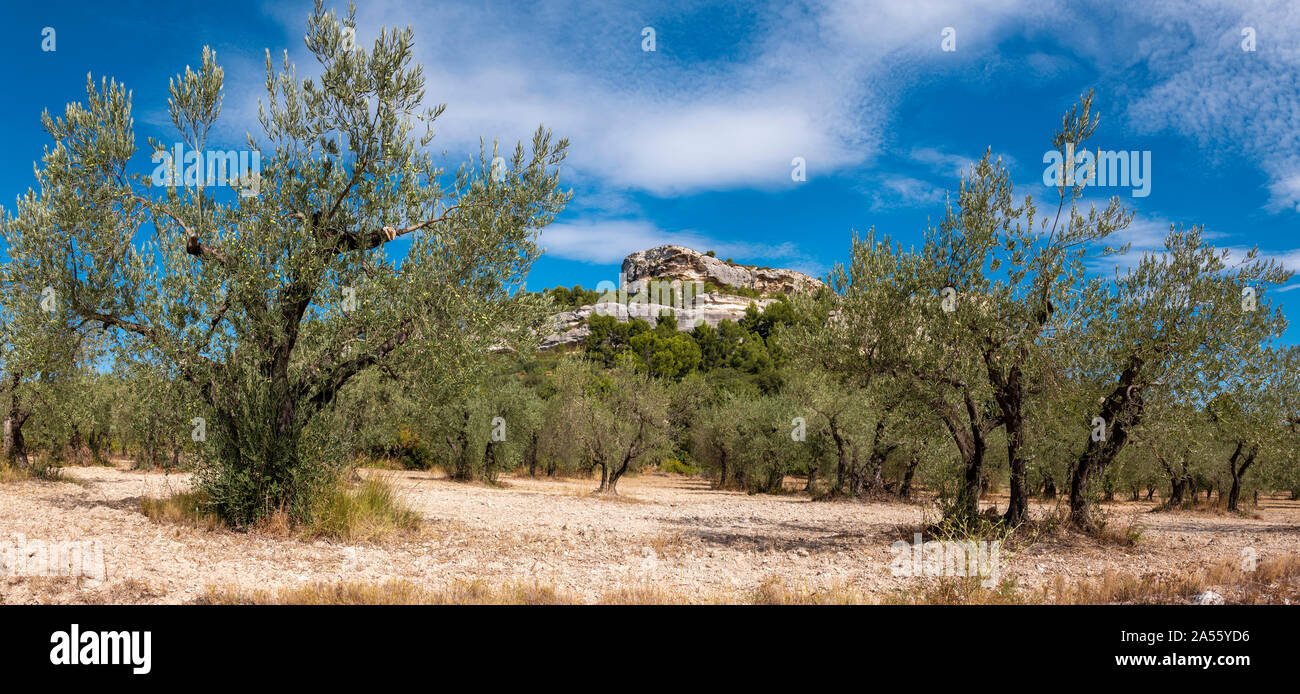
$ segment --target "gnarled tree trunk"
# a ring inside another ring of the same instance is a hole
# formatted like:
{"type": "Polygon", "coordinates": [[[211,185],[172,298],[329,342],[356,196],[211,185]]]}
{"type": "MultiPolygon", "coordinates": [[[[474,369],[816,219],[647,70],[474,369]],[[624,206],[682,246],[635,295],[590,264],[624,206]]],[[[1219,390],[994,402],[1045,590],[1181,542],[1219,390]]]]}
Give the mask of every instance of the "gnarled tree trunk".
{"type": "Polygon", "coordinates": [[[1227,509],[1231,511],[1237,511],[1242,480],[1247,470],[1253,463],[1258,452],[1258,445],[1252,447],[1242,460],[1241,456],[1242,445],[1240,441],[1229,462],[1230,471],[1232,480],[1228,498],[1227,509]],[[1237,464],[1240,459],[1240,465],[1237,464]]]}
{"type": "Polygon", "coordinates": [[[29,415],[27,411],[15,407],[5,416],[3,423],[3,436],[4,458],[7,464],[21,468],[28,467],[29,461],[23,427],[29,415]]]}
{"type": "Polygon", "coordinates": [[[1080,457],[1071,477],[1069,502],[1071,523],[1078,527],[1090,527],[1093,523],[1089,493],[1089,484],[1093,474],[1102,474],[1115,459],[1128,441],[1130,429],[1139,425],[1143,411],[1143,399],[1137,383],[1144,362],[1141,357],[1133,356],[1115,386],[1103,402],[1100,415],[1109,431],[1099,440],[1093,439],[1090,428],[1088,443],[1080,457]]]}
{"type": "Polygon", "coordinates": [[[912,485],[915,471],[919,464],[920,458],[914,455],[910,460],[908,465],[905,471],[899,491],[900,498],[905,499],[911,499],[912,493],[912,485]]]}
{"type": "Polygon", "coordinates": [[[13,373],[10,378],[9,387],[9,406],[3,421],[3,445],[4,461],[9,465],[20,468],[25,468],[29,464],[27,448],[23,431],[23,427],[31,413],[20,407],[17,389],[22,379],[21,374],[13,373]]]}

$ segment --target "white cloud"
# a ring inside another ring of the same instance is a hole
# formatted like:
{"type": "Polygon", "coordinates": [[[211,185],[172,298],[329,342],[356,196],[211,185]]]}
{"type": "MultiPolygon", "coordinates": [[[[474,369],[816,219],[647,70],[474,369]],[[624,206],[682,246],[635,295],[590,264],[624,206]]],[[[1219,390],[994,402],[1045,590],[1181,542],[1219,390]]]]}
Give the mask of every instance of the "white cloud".
{"type": "Polygon", "coordinates": [[[1270,203],[1268,207],[1271,211],[1279,211],[1289,209],[1300,213],[1300,161],[1290,161],[1284,160],[1270,166],[1270,170],[1277,172],[1275,180],[1269,184],[1270,198],[1270,203]]]}
{"type": "MultiPolygon", "coordinates": [[[[363,4],[358,10],[359,37],[374,36],[381,26],[414,26],[417,58],[425,67],[429,103],[448,102],[434,146],[458,153],[476,149],[479,136],[526,139],[540,122],[573,141],[567,175],[658,195],[752,187],[790,186],[790,158],[804,156],[812,178],[874,164],[895,116],[894,108],[912,85],[955,74],[979,82],[1004,71],[981,69],[992,61],[1015,61],[1018,70],[1049,80],[1072,71],[1075,57],[1033,52],[1003,57],[999,45],[1008,37],[1063,39],[1086,62],[1105,91],[1124,94],[1127,125],[1144,134],[1171,132],[1192,139],[1204,148],[1237,152],[1256,160],[1267,177],[1271,211],[1300,208],[1300,51],[1292,47],[1300,29],[1300,12],[1293,3],[1261,3],[1244,0],[1067,3],[1062,0],[997,0],[976,5],[960,0],[896,3],[866,3],[832,0],[794,7],[778,3],[745,7],[737,36],[709,31],[711,4],[687,1],[650,9],[618,3],[578,0],[535,7],[489,6],[467,1],[419,5],[389,0],[363,4]],[[674,45],[704,42],[706,36],[718,44],[718,54],[701,58],[675,53],[674,45]],[[657,24],[660,51],[642,53],[640,30],[657,24]],[[1242,52],[1240,31],[1245,25],[1257,29],[1257,52],[1242,52]],[[957,52],[945,53],[938,49],[944,26],[957,30],[957,52]],[[1129,91],[1134,74],[1153,86],[1129,91]]],[[[239,145],[244,130],[258,130],[253,119],[262,81],[262,51],[216,46],[228,79],[226,112],[239,122],[222,122],[221,138],[239,145]]],[[[286,46],[305,77],[315,66],[300,42],[306,13],[303,5],[267,7],[284,27],[284,45],[270,47],[275,61],[286,46]]],[[[166,121],[159,113],[145,113],[143,120],[166,121]]]]}
{"type": "MultiPolygon", "coordinates": [[[[504,143],[527,138],[540,123],[573,141],[565,169],[581,179],[662,195],[742,187],[791,185],[791,158],[803,156],[812,175],[824,174],[861,161],[873,151],[860,129],[870,126],[838,100],[852,85],[832,89],[826,80],[807,81],[809,66],[774,65],[769,53],[747,61],[678,62],[668,50],[676,36],[664,29],[658,35],[661,51],[641,52],[641,27],[655,19],[635,10],[598,3],[574,3],[561,12],[519,7],[493,8],[448,3],[426,12],[412,13],[406,4],[373,3],[359,10],[359,35],[381,27],[414,23],[417,60],[426,67],[429,103],[447,102],[435,145],[453,151],[475,150],[480,136],[499,137],[504,143]]],[[[754,42],[777,50],[783,42],[777,28],[759,27],[754,42]]]]}
{"type": "MultiPolygon", "coordinates": [[[[984,68],[1009,36],[1063,42],[1075,55],[1008,54],[1030,74],[1047,81],[1081,68],[1097,75],[1102,101],[1119,96],[1124,124],[1138,133],[1181,135],[1207,152],[1232,152],[1257,161],[1266,178],[1273,211],[1300,208],[1300,51],[1286,46],[1300,31],[1300,11],[1289,5],[1245,2],[1085,2],[1002,0],[976,5],[961,0],[903,3],[824,2],[745,8],[739,36],[691,23],[705,5],[692,1],[655,9],[577,0],[532,8],[447,1],[413,10],[409,3],[371,2],[359,8],[358,36],[375,36],[380,26],[414,26],[417,61],[426,68],[428,104],[447,102],[433,145],[457,159],[483,136],[526,140],[540,122],[573,141],[563,179],[585,191],[570,209],[587,220],[547,228],[544,238],[553,255],[591,262],[618,262],[628,251],[668,242],[754,259],[742,249],[724,251],[724,242],[691,231],[665,231],[644,220],[633,192],[665,196],[741,188],[777,189],[790,186],[791,158],[805,157],[811,179],[860,168],[874,207],[941,203],[957,172],[982,152],[953,153],[940,142],[910,150],[912,170],[876,169],[898,106],[911,86],[954,75],[978,81],[1003,72],[984,68]],[[702,58],[674,52],[675,43],[699,42],[713,36],[718,50],[702,58]],[[641,26],[658,25],[659,52],[641,52],[641,26]],[[1258,51],[1240,51],[1240,26],[1257,28],[1258,51]],[[957,52],[940,52],[942,28],[957,29],[957,52]]],[[[233,130],[250,129],[261,81],[261,53],[232,64],[232,52],[219,47],[229,83],[249,88],[228,90],[226,110],[244,119],[233,130]]],[[[278,10],[285,28],[285,42],[304,77],[315,67],[300,43],[305,12],[278,10]]],[[[1136,222],[1134,252],[1112,261],[1122,264],[1159,245],[1168,226],[1149,219],[1136,222]]],[[[815,268],[816,263],[790,252],[768,258],[815,268]]]]}
{"type": "Polygon", "coordinates": [[[809,178],[829,172],[849,163],[852,157],[837,149],[829,133],[821,132],[801,108],[778,105],[747,108],[730,105],[703,104],[664,109],[639,117],[628,118],[620,129],[605,133],[599,145],[603,162],[586,164],[606,171],[605,177],[614,184],[665,194],[725,186],[751,185],[756,186],[791,185],[792,159],[804,157],[809,178]]]}
{"type": "MultiPolygon", "coordinates": [[[[811,179],[868,163],[878,154],[896,102],[912,74],[930,71],[929,60],[956,66],[968,64],[1012,14],[1013,0],[973,8],[961,0],[946,0],[902,7],[867,7],[846,1],[792,7],[781,4],[750,8],[741,24],[747,33],[730,38],[709,34],[703,3],[687,2],[651,10],[601,2],[573,2],[551,7],[484,7],[476,3],[444,3],[416,12],[406,3],[374,2],[358,8],[358,36],[372,36],[380,26],[414,26],[417,60],[426,67],[429,103],[447,102],[434,146],[454,151],[476,149],[479,136],[499,136],[505,143],[527,138],[540,122],[573,141],[567,167],[578,177],[659,195],[753,187],[790,187],[791,159],[803,156],[811,179]],[[700,42],[705,36],[722,44],[719,58],[678,59],[673,43],[700,42]],[[939,50],[940,30],[947,25],[959,28],[959,52],[946,55],[939,50]],[[641,52],[641,27],[658,24],[658,52],[641,52]],[[685,21],[700,14],[699,27],[685,21]]],[[[284,11],[287,36],[301,32],[302,16],[284,11]]],[[[300,45],[293,46],[300,68],[308,64],[300,45]]]]}

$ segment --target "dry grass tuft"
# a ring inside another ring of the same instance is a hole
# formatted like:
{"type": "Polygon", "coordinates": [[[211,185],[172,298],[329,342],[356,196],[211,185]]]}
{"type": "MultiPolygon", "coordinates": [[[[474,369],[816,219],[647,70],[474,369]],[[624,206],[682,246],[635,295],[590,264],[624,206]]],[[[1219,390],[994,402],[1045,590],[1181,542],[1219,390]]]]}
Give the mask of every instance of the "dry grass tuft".
{"type": "Polygon", "coordinates": [[[1133,547],[1144,539],[1144,528],[1134,518],[1125,526],[1121,527],[1113,523],[1105,522],[1100,522],[1093,528],[1089,530],[1087,534],[1101,544],[1106,545],[1124,547],[1133,547]]]}
{"type": "Polygon", "coordinates": [[[679,558],[685,555],[688,545],[688,539],[682,532],[665,532],[651,539],[651,547],[659,558],[679,558]]]}
{"type": "Polygon", "coordinates": [[[352,582],[316,583],[273,591],[209,588],[205,595],[197,600],[198,604],[293,605],[366,605],[379,604],[404,605],[534,605],[569,604],[580,601],[574,596],[558,592],[551,586],[520,581],[499,585],[492,585],[480,580],[457,580],[443,588],[421,586],[409,581],[397,579],[378,584],[352,582]]]}
{"type": "Polygon", "coordinates": [[[210,510],[211,506],[207,497],[199,492],[180,492],[164,498],[145,497],[141,502],[141,509],[145,516],[156,522],[174,523],[211,531],[225,526],[217,515],[210,510]]]}
{"type": "Polygon", "coordinates": [[[687,601],[680,596],[672,593],[660,586],[646,582],[637,584],[621,586],[617,589],[605,592],[600,599],[600,604],[613,605],[663,605],[682,604],[687,601]]]}
{"type": "Polygon", "coordinates": [[[1288,554],[1283,556],[1267,559],[1257,564],[1253,573],[1254,580],[1261,582],[1275,582],[1300,576],[1300,555],[1288,554]]]}
{"type": "Polygon", "coordinates": [[[883,604],[906,605],[965,605],[970,604],[999,605],[1024,604],[1029,601],[1020,593],[1014,580],[1004,579],[995,586],[987,587],[983,585],[983,578],[973,577],[962,577],[929,579],[913,587],[897,591],[883,600],[883,604]]]}
{"type": "MultiPolygon", "coordinates": [[[[163,592],[144,581],[130,578],[121,581],[94,583],[84,577],[56,576],[36,576],[9,581],[7,587],[13,588],[21,584],[26,590],[26,599],[33,600],[37,604],[62,604],[117,605],[146,603],[163,596],[163,592]]],[[[6,592],[0,592],[4,602],[8,602],[13,598],[6,592]]]]}
{"type": "Polygon", "coordinates": [[[1108,570],[1098,578],[1070,583],[1059,575],[1052,583],[1042,586],[1032,597],[1034,602],[1057,604],[1173,604],[1188,603],[1194,596],[1211,589],[1223,596],[1227,602],[1237,604],[1275,604],[1296,600],[1300,592],[1300,556],[1286,555],[1260,561],[1253,569],[1247,565],[1226,561],[1206,567],[1194,568],[1178,574],[1157,574],[1137,575],[1108,570]]]}
{"type": "Polygon", "coordinates": [[[852,586],[841,584],[820,587],[800,586],[791,586],[781,579],[768,577],[742,602],[758,605],[854,605],[869,604],[873,602],[867,595],[852,586]]]}
{"type": "Polygon", "coordinates": [[[341,483],[325,497],[314,511],[311,519],[303,525],[302,534],[308,539],[327,538],[351,543],[380,541],[390,536],[408,533],[419,527],[420,515],[406,507],[389,481],[379,476],[369,476],[354,490],[341,483]]]}
{"type": "Polygon", "coordinates": [[[1098,578],[1068,583],[1063,576],[1057,576],[1053,582],[1044,585],[1033,597],[1035,602],[1050,604],[1071,604],[1088,605],[1111,604],[1173,604],[1186,603],[1196,594],[1203,591],[1206,585],[1204,577],[1194,572],[1172,575],[1151,574],[1139,575],[1108,570],[1098,578]]]}
{"type": "Polygon", "coordinates": [[[295,533],[295,525],[290,515],[287,511],[280,509],[260,520],[253,526],[252,531],[258,534],[278,538],[292,538],[295,533]]]}
{"type": "Polygon", "coordinates": [[[65,477],[63,473],[63,468],[52,464],[42,459],[33,459],[26,467],[17,467],[4,463],[0,463],[0,484],[28,481],[67,481],[72,482],[76,480],[65,477]]]}
{"type": "Polygon", "coordinates": [[[133,578],[129,578],[111,585],[108,594],[111,604],[135,604],[145,602],[165,594],[146,581],[133,578]]]}

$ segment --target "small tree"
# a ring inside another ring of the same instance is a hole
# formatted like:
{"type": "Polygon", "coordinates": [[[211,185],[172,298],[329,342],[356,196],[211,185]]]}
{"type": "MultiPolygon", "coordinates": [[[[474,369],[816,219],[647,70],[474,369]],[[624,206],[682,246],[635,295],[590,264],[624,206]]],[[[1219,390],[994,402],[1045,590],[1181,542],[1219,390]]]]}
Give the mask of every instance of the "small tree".
{"type": "Polygon", "coordinates": [[[738,487],[753,492],[777,492],[781,490],[784,478],[792,469],[814,465],[822,447],[814,439],[817,433],[812,426],[805,426],[803,439],[797,439],[790,420],[801,410],[792,400],[778,396],[729,396],[699,417],[692,438],[692,449],[696,457],[718,473],[720,487],[738,487]]]}
{"type": "Polygon", "coordinates": [[[572,444],[580,449],[588,468],[600,470],[599,494],[617,495],[617,483],[628,471],[638,469],[657,454],[665,452],[672,431],[668,418],[668,392],[663,384],[625,364],[608,373],[597,372],[587,366],[570,364],[564,379],[569,381],[571,389],[580,389],[580,394],[565,402],[566,418],[570,423],[568,429],[574,436],[572,444]]]}
{"type": "Polygon", "coordinates": [[[698,414],[695,418],[690,429],[690,449],[693,457],[708,470],[717,475],[716,488],[723,489],[743,481],[743,473],[739,468],[740,462],[734,452],[735,427],[736,421],[730,408],[725,407],[725,400],[698,414]]]}
{"type": "Polygon", "coordinates": [[[1260,459],[1278,457],[1284,447],[1282,443],[1289,414],[1287,410],[1288,400],[1293,400],[1297,389],[1297,369],[1300,365],[1300,351],[1293,347],[1284,350],[1262,349],[1241,365],[1238,377],[1230,381],[1227,388],[1208,403],[1207,411],[1215,426],[1217,436],[1230,450],[1226,463],[1230,486],[1227,502],[1227,510],[1237,511],[1244,478],[1249,469],[1260,459]]]}
{"type": "Polygon", "coordinates": [[[74,381],[85,375],[86,365],[93,360],[99,341],[96,337],[79,331],[86,321],[77,321],[55,291],[40,281],[40,275],[31,263],[12,258],[0,269],[0,408],[3,424],[3,456],[0,461],[20,469],[30,465],[27,429],[34,414],[41,411],[49,424],[57,419],[69,403],[81,403],[69,393],[74,381]]]}
{"type": "MultiPolygon", "coordinates": [[[[1144,403],[1148,421],[1131,436],[1135,445],[1125,448],[1131,453],[1130,460],[1151,461],[1165,479],[1170,488],[1162,507],[1173,509],[1181,506],[1188,500],[1187,495],[1195,478],[1201,475],[1206,461],[1217,452],[1218,441],[1213,438],[1214,431],[1206,414],[1181,398],[1170,397],[1167,392],[1162,392],[1144,403]]],[[[1122,460],[1124,456],[1117,456],[1117,460],[1122,460]]]]}
{"type": "Polygon", "coordinates": [[[884,417],[879,408],[874,415],[869,411],[868,399],[861,389],[841,383],[825,371],[812,370],[792,379],[788,392],[791,398],[808,409],[819,426],[823,427],[834,444],[835,458],[834,475],[829,488],[829,496],[854,495],[860,490],[854,488],[853,481],[861,478],[861,471],[856,468],[859,450],[865,445],[870,448],[883,430],[884,417]]]}

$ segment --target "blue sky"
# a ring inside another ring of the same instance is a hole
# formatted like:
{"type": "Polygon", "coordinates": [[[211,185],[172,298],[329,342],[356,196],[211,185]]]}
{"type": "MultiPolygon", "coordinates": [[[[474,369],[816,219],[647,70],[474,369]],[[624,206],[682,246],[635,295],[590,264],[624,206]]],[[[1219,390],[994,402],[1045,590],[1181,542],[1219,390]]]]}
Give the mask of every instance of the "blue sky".
{"type": "MultiPolygon", "coordinates": [[[[1300,270],[1300,5],[1293,2],[1069,2],[1001,0],[988,2],[774,3],[466,2],[363,2],[358,9],[358,38],[364,42],[382,26],[412,25],[430,103],[448,103],[433,145],[454,165],[477,148],[478,138],[526,139],[540,122],[572,141],[563,177],[576,194],[569,208],[542,235],[547,252],[530,274],[529,289],[615,280],[624,254],[664,243],[682,244],[745,262],[824,273],[846,257],[852,231],[876,227],[905,243],[918,241],[928,218],[937,218],[959,169],[990,147],[1010,162],[1017,191],[1049,204],[1054,192],[1042,183],[1043,157],[1062,112],[1092,87],[1103,119],[1092,146],[1153,153],[1150,195],[1132,198],[1128,188],[1097,190],[1096,202],[1118,193],[1138,216],[1125,236],[1136,252],[1156,246],[1170,223],[1204,224],[1217,244],[1239,250],[1254,246],[1300,270]],[[794,157],[806,160],[807,181],[790,180],[794,157]],[[643,51],[643,28],[655,29],[655,52],[643,51]],[[955,50],[943,51],[943,31],[955,29],[955,50]],[[1255,51],[1242,50],[1245,28],[1254,29],[1255,51]]],[[[32,164],[47,143],[38,115],[83,97],[86,72],[118,78],[133,90],[138,139],[176,140],[166,115],[166,81],[212,46],[226,71],[226,103],[214,144],[238,147],[251,130],[264,79],[264,50],[288,51],[304,77],[313,65],[301,41],[311,2],[119,3],[52,1],[3,8],[4,105],[0,110],[0,202],[7,206],[32,184],[32,164]],[[55,28],[56,51],[41,51],[43,27],[55,28]]]]}

